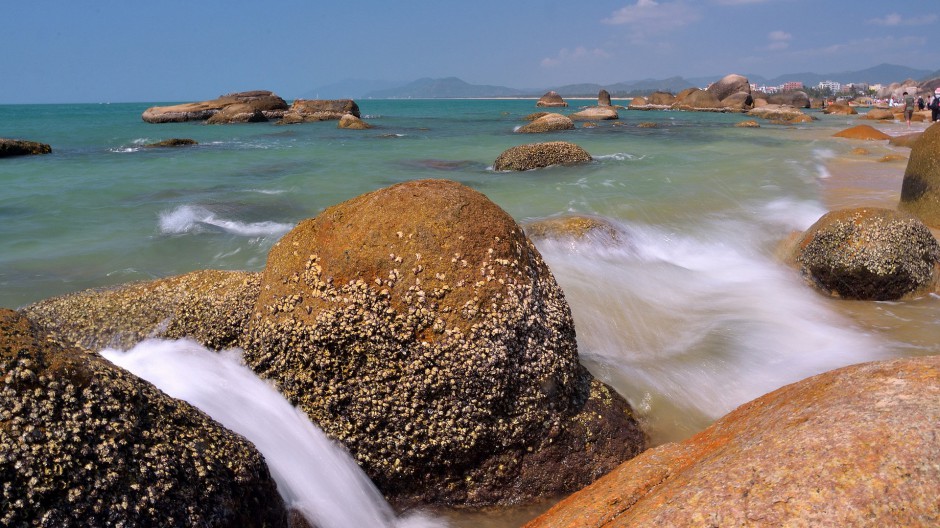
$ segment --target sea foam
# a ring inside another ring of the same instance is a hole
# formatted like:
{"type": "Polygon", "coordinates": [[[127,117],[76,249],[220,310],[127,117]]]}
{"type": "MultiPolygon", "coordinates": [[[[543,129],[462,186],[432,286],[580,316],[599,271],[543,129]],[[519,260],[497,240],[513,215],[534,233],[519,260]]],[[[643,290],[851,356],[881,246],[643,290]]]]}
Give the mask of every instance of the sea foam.
{"type": "Polygon", "coordinates": [[[212,211],[202,206],[194,205],[183,205],[172,210],[161,213],[159,219],[159,229],[162,234],[185,234],[211,232],[224,232],[237,235],[251,237],[281,236],[293,228],[294,224],[283,223],[268,221],[248,223],[219,217],[212,211]]]}

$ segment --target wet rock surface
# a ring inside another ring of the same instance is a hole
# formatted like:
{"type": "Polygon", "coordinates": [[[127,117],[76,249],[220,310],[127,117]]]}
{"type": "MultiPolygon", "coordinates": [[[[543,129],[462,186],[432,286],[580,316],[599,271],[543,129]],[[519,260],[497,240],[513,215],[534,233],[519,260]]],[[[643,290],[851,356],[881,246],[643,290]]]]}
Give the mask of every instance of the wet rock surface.
{"type": "Polygon", "coordinates": [[[837,137],[849,139],[864,140],[886,140],[891,139],[891,136],[869,125],[858,125],[833,134],[833,137],[837,137]]]}
{"type": "Polygon", "coordinates": [[[915,215],[927,225],[933,228],[940,228],[940,126],[935,124],[930,126],[912,146],[911,154],[904,175],[901,192],[899,208],[915,215]]]}
{"type": "Polygon", "coordinates": [[[25,317],[6,309],[0,311],[0,468],[2,487],[0,522],[3,526],[156,526],[269,527],[287,526],[287,512],[262,457],[245,438],[230,432],[187,403],[170,398],[146,382],[122,370],[97,355],[59,345],[25,317]]]}
{"type": "Polygon", "coordinates": [[[95,351],[108,347],[127,349],[149,337],[170,338],[192,337],[209,348],[220,349],[236,346],[259,291],[260,273],[206,270],[149,282],[134,283],[111,288],[86,290],[41,301],[24,308],[22,312],[61,342],[95,351]]]}
{"type": "Polygon", "coordinates": [[[894,210],[877,208],[857,208],[830,212],[822,217],[803,234],[792,257],[805,277],[821,292],[846,299],[877,300],[890,300],[919,295],[936,289],[940,275],[940,246],[928,228],[912,215],[894,210]]]}
{"type": "Polygon", "coordinates": [[[431,503],[473,505],[515,502],[577,489],[640,451],[645,441],[625,400],[595,380],[578,363],[573,323],[562,293],[536,249],[508,215],[482,195],[458,183],[426,179],[397,185],[344,202],[297,226],[272,248],[245,344],[247,364],[299,406],[330,435],[343,443],[382,491],[396,504],[431,503]]]}
{"type": "Polygon", "coordinates": [[[52,152],[51,146],[49,145],[33,141],[13,139],[0,138],[0,158],[29,155],[47,154],[52,152]]]}
{"type": "Polygon", "coordinates": [[[506,171],[510,170],[521,171],[547,167],[552,165],[581,163],[591,161],[592,157],[583,148],[568,142],[557,141],[522,145],[510,148],[499,155],[494,163],[494,171],[506,171]]]}
{"type": "Polygon", "coordinates": [[[661,526],[891,526],[927,527],[940,525],[940,467],[935,463],[940,447],[940,437],[936,433],[940,417],[940,356],[927,356],[856,365],[832,371],[789,385],[739,407],[699,434],[680,444],[667,444],[648,451],[621,466],[586,489],[577,492],[531,523],[526,528],[661,526]]]}
{"type": "Polygon", "coordinates": [[[521,127],[516,131],[519,133],[540,133],[564,130],[568,130],[576,128],[573,121],[568,117],[561,114],[553,113],[547,113],[534,119],[529,123],[521,127]]]}

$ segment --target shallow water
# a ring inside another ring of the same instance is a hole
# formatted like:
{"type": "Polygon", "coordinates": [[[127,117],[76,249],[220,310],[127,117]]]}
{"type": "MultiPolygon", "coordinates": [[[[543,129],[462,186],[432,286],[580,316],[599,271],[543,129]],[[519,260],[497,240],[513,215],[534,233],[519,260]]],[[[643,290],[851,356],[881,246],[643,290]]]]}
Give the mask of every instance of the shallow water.
{"type": "MultiPolygon", "coordinates": [[[[859,123],[853,118],[818,115],[818,122],[792,127],[763,124],[757,129],[734,128],[743,116],[707,113],[621,111],[620,127],[602,121],[597,127],[543,135],[519,135],[512,132],[535,107],[532,100],[452,101],[382,101],[358,100],[364,118],[377,128],[364,131],[338,130],[334,121],[281,127],[271,124],[212,126],[191,123],[152,125],[139,120],[148,104],[0,106],[0,135],[49,142],[55,151],[47,156],[0,160],[0,306],[17,307],[47,297],[87,288],[174,275],[201,268],[262,270],[270,246],[297,222],[346,199],[397,182],[421,178],[451,178],[483,192],[520,222],[573,213],[595,215],[615,225],[617,237],[536,242],[570,302],[584,364],[627,398],[641,416],[654,444],[684,439],[742,403],[792,381],[836,367],[874,359],[940,353],[940,298],[933,296],[905,302],[873,303],[835,301],[816,294],[773,256],[778,243],[795,230],[804,230],[831,207],[896,204],[904,163],[882,164],[873,161],[883,151],[909,152],[879,143],[868,158],[851,154],[860,143],[830,137],[832,133],[859,123]],[[590,164],[517,173],[495,173],[489,168],[501,151],[519,144],[560,139],[575,142],[596,157],[590,164]],[[147,149],[143,144],[172,137],[194,138],[200,145],[175,149],[147,149]],[[639,122],[656,122],[656,128],[637,128],[639,122]]],[[[456,525],[515,526],[541,509],[536,507],[505,513],[447,516],[456,525]]],[[[908,132],[903,124],[875,125],[895,136],[908,132]]]]}

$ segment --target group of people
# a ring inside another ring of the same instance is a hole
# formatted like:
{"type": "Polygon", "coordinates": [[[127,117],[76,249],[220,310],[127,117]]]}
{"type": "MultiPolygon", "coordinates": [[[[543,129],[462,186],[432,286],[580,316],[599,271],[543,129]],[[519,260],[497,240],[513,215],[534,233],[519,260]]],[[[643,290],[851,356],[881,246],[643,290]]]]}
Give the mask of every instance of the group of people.
{"type": "Polygon", "coordinates": [[[909,129],[911,125],[911,121],[915,107],[919,110],[924,110],[925,107],[931,109],[931,122],[936,122],[940,113],[940,88],[936,88],[933,99],[929,103],[925,103],[923,96],[919,96],[915,101],[914,96],[905,91],[903,94],[904,116],[909,129]]]}

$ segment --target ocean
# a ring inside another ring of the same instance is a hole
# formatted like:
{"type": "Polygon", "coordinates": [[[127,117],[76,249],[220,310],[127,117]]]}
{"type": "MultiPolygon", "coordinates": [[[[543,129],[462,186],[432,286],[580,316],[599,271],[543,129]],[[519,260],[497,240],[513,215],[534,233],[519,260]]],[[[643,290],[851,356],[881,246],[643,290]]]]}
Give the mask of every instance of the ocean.
{"type": "MultiPolygon", "coordinates": [[[[606,219],[616,227],[617,237],[536,242],[571,304],[583,364],[626,397],[640,415],[654,445],[686,438],[742,403],[796,380],[841,366],[870,360],[940,353],[940,296],[897,302],[861,302],[824,299],[774,256],[775,248],[792,232],[806,229],[831,207],[832,164],[845,170],[889,175],[898,184],[851,195],[861,206],[897,203],[904,163],[878,164],[872,160],[881,152],[908,155],[907,149],[832,138],[833,132],[859,124],[854,116],[828,116],[809,110],[819,121],[790,127],[762,122],[759,129],[733,126],[749,118],[736,114],[620,110],[620,122],[549,134],[516,134],[524,116],[536,111],[534,100],[359,100],[363,119],[376,127],[369,130],[339,130],[334,121],[284,126],[268,123],[210,126],[199,123],[147,124],[139,116],[151,103],[0,106],[0,136],[50,143],[52,155],[0,159],[0,306],[16,308],[48,297],[90,288],[165,277],[200,269],[262,270],[270,246],[301,220],[354,196],[402,181],[429,178],[453,179],[484,193],[521,223],[567,214],[588,214],[606,219]],[[515,145],[554,140],[576,142],[595,158],[588,164],[515,173],[493,172],[492,163],[501,152],[515,145]],[[169,138],[195,138],[197,146],[168,149],[144,148],[145,144],[169,138]],[[860,145],[872,151],[867,159],[851,151],[860,145]]],[[[401,525],[516,526],[533,512],[525,509],[480,517],[466,514],[400,520],[401,525]]],[[[192,349],[192,342],[151,342],[138,347],[192,349]]],[[[902,122],[876,125],[893,136],[908,132],[902,122]]],[[[573,100],[568,112],[593,102],[573,100]]],[[[137,373],[163,387],[143,369],[137,373]]],[[[322,479],[348,479],[331,474],[322,479]]]]}

